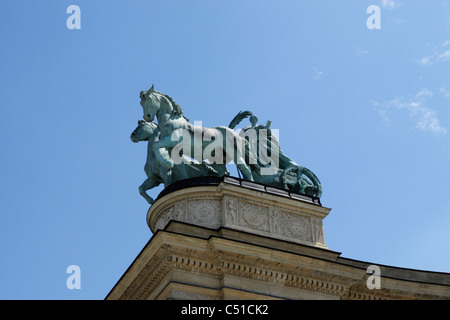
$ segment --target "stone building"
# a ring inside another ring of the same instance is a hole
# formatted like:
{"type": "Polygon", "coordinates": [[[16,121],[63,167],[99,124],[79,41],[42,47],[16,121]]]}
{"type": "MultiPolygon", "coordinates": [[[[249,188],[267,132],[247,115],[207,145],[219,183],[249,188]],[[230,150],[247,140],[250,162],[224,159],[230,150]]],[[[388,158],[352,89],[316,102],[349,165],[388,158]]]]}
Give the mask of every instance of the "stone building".
{"type": "Polygon", "coordinates": [[[107,296],[106,300],[129,299],[133,300],[144,299],[156,300],[177,299],[344,299],[450,299],[450,274],[409,269],[368,263],[341,257],[340,253],[326,247],[323,226],[323,221],[331,210],[323,206],[318,198],[291,193],[284,190],[230,177],[217,178],[209,177],[181,181],[165,189],[148,211],[147,222],[153,234],[150,240],[107,296]]]}

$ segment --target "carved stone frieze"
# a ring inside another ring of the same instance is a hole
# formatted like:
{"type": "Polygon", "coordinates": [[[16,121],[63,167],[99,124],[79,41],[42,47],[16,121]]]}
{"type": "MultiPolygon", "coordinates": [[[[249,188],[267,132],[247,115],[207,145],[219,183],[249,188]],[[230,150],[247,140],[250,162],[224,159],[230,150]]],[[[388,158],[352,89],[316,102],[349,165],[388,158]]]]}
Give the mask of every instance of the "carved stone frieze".
{"type": "Polygon", "coordinates": [[[312,242],[312,235],[310,221],[310,217],[306,217],[302,215],[298,215],[283,213],[284,231],[287,237],[297,238],[308,242],[312,242]]]}
{"type": "Polygon", "coordinates": [[[268,208],[261,205],[257,205],[252,203],[240,201],[238,202],[239,222],[239,226],[265,232],[269,232],[269,223],[268,225],[269,217],[269,212],[268,208]]]}
{"type": "MultiPolygon", "coordinates": [[[[282,260],[274,259],[269,256],[265,258],[243,254],[216,248],[213,242],[201,249],[192,249],[171,245],[162,245],[154,256],[136,275],[134,279],[120,297],[120,299],[131,299],[135,300],[167,298],[169,294],[180,299],[191,299],[197,297],[196,286],[190,287],[191,278],[185,278],[184,283],[185,288],[166,289],[170,281],[169,275],[178,272],[184,275],[194,275],[205,278],[217,279],[216,284],[223,283],[223,278],[240,279],[239,283],[245,282],[247,286],[252,285],[254,294],[264,294],[264,290],[270,288],[275,292],[282,290],[287,298],[292,299],[317,295],[334,299],[358,299],[367,300],[390,299],[431,299],[440,297],[434,295],[383,288],[379,290],[371,290],[367,288],[365,271],[346,274],[340,268],[328,268],[321,270],[311,266],[302,265],[302,257],[295,258],[286,256],[282,260]]],[[[202,299],[211,298],[220,299],[221,285],[217,287],[211,286],[208,290],[210,295],[202,295],[202,299]]]]}
{"type": "Polygon", "coordinates": [[[442,274],[383,266],[381,288],[370,290],[367,285],[369,274],[367,270],[368,263],[339,257],[340,254],[327,248],[324,241],[323,221],[329,212],[327,208],[298,200],[275,196],[256,190],[250,190],[231,185],[188,188],[172,192],[154,203],[147,214],[147,222],[152,232],[161,229],[150,241],[109,294],[108,299],[333,299],[448,299],[450,295],[448,288],[448,277],[442,274]]]}
{"type": "Polygon", "coordinates": [[[221,204],[219,200],[214,200],[211,199],[207,200],[192,200],[187,202],[187,214],[185,222],[206,227],[212,228],[216,228],[220,227],[222,214],[221,213],[221,204]]]}
{"type": "Polygon", "coordinates": [[[150,228],[154,231],[165,228],[170,220],[174,220],[209,228],[216,229],[222,226],[260,235],[326,248],[323,232],[322,219],[328,214],[329,209],[291,199],[275,202],[263,194],[245,190],[240,192],[227,192],[222,188],[210,187],[208,188],[193,188],[180,191],[183,196],[181,201],[176,196],[173,200],[168,200],[164,207],[152,206],[147,217],[150,228]],[[250,197],[248,192],[253,192],[250,197]]]}

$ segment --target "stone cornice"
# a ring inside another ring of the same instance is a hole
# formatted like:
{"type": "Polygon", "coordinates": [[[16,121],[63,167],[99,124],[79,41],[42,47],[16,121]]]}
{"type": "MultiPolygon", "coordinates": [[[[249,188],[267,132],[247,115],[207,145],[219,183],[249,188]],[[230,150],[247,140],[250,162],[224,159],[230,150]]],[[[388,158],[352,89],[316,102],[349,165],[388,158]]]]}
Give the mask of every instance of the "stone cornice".
{"type": "MultiPolygon", "coordinates": [[[[227,277],[244,279],[269,286],[299,290],[341,299],[434,299],[445,298],[444,296],[386,288],[370,290],[365,284],[368,276],[363,270],[334,265],[323,261],[310,261],[311,258],[284,252],[275,252],[271,249],[239,243],[232,244],[231,240],[215,238],[205,239],[189,239],[183,235],[160,232],[155,236],[160,240],[153,243],[160,245],[150,260],[135,275],[127,289],[122,293],[119,299],[156,299],[170,281],[170,274],[177,271],[204,277],[222,279],[227,277]],[[177,245],[186,241],[198,243],[195,249],[189,249],[185,246],[177,245]],[[237,250],[240,246],[242,251],[237,250]]],[[[220,292],[222,287],[210,288],[220,292]]]]}

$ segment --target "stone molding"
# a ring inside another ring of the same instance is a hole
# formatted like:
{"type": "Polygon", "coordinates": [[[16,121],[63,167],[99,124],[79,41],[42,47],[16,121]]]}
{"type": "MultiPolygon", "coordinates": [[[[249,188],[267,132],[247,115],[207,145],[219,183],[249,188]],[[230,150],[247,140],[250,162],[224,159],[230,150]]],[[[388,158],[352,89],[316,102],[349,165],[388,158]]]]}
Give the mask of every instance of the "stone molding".
{"type": "Polygon", "coordinates": [[[323,220],[328,214],[330,209],[317,205],[298,200],[278,196],[222,183],[217,186],[201,186],[179,190],[164,196],[163,201],[157,201],[149,210],[147,216],[147,223],[153,233],[164,228],[172,220],[214,229],[225,227],[269,237],[300,243],[323,248],[327,248],[324,238],[323,220]]]}
{"type": "Polygon", "coordinates": [[[154,234],[149,242],[108,295],[107,300],[180,299],[359,299],[450,299],[450,274],[381,266],[381,289],[369,289],[367,285],[368,277],[367,268],[370,263],[340,257],[340,253],[331,250],[325,245],[323,223],[330,210],[315,202],[285,196],[239,185],[220,182],[215,185],[200,185],[172,190],[164,194],[152,205],[147,214],[147,223],[154,234]]]}
{"type": "Polygon", "coordinates": [[[369,290],[366,285],[367,275],[365,270],[299,255],[256,246],[221,238],[201,239],[183,235],[162,231],[156,233],[152,248],[146,248],[152,252],[148,261],[131,266],[126,279],[122,279],[124,290],[117,288],[110,294],[109,299],[143,300],[148,299],[232,299],[242,298],[261,299],[355,299],[368,300],[391,299],[450,299],[450,293],[435,285],[414,283],[412,288],[410,282],[391,279],[383,279],[383,288],[378,290],[369,290]]]}

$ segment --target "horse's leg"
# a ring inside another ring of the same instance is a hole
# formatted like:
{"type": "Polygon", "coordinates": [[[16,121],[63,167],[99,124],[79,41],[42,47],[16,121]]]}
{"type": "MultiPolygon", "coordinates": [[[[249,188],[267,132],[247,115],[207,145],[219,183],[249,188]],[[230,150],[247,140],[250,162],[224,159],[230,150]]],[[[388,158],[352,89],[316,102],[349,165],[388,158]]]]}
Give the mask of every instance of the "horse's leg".
{"type": "Polygon", "coordinates": [[[163,181],[165,187],[169,186],[172,182],[172,170],[168,170],[165,168],[161,166],[159,172],[160,175],[163,181]]]}
{"type": "Polygon", "coordinates": [[[172,169],[174,165],[174,162],[169,153],[168,150],[176,146],[183,141],[182,137],[175,131],[171,136],[167,136],[161,139],[153,144],[153,150],[158,162],[165,168],[168,170],[172,169]]]}
{"type": "Polygon", "coordinates": [[[160,183],[161,182],[157,180],[149,177],[149,178],[145,180],[139,188],[139,192],[146,200],[151,206],[154,202],[153,198],[150,197],[146,192],[146,191],[151,189],[159,185],[160,183]]]}
{"type": "Polygon", "coordinates": [[[251,169],[250,168],[244,161],[244,158],[242,157],[236,157],[235,160],[234,160],[238,168],[239,168],[243,175],[244,179],[251,181],[254,181],[251,169]]]}
{"type": "Polygon", "coordinates": [[[248,165],[244,164],[238,164],[237,166],[241,171],[243,175],[244,179],[251,181],[254,181],[251,170],[250,169],[248,165]]]}
{"type": "Polygon", "coordinates": [[[238,169],[242,172],[243,178],[250,181],[254,181],[252,173],[250,166],[246,163],[245,158],[245,139],[243,139],[237,135],[231,129],[231,132],[227,132],[226,140],[227,142],[227,147],[225,151],[227,155],[227,161],[233,159],[238,169]]]}
{"type": "Polygon", "coordinates": [[[153,145],[152,149],[153,149],[154,154],[158,163],[162,165],[166,170],[170,170],[173,168],[174,164],[173,160],[172,160],[168,151],[167,148],[163,148],[156,146],[158,145],[153,145]]]}

